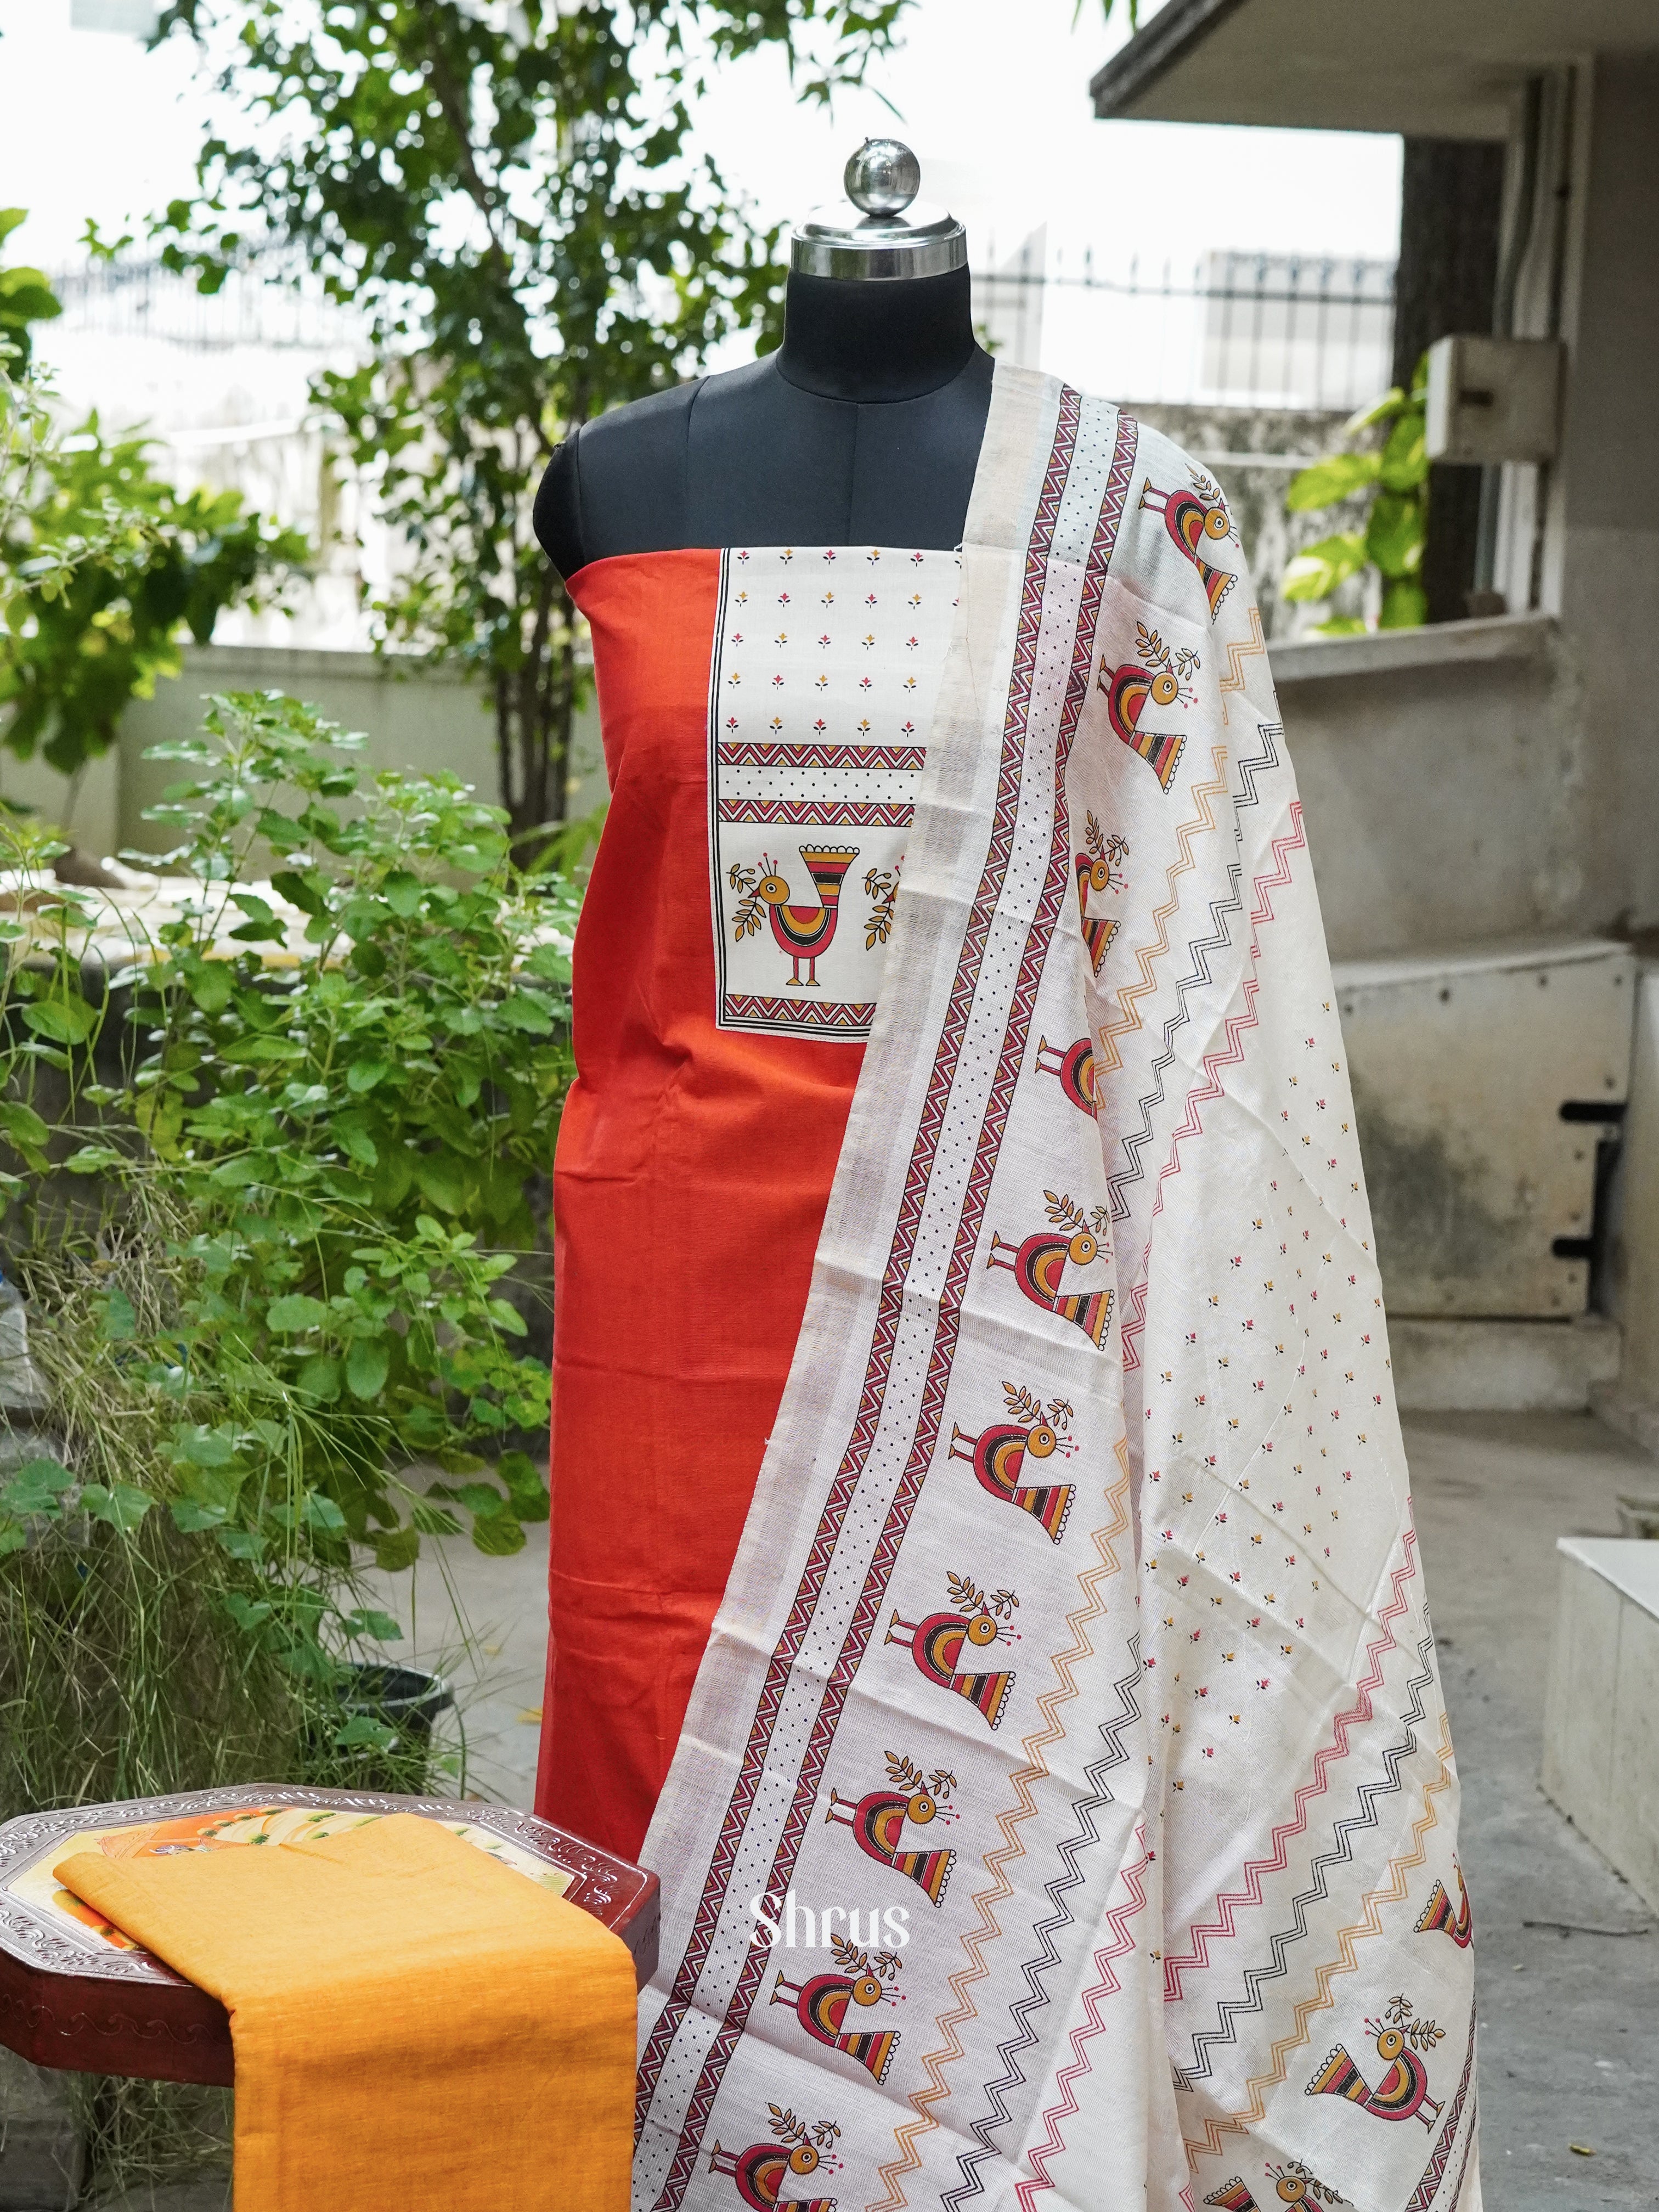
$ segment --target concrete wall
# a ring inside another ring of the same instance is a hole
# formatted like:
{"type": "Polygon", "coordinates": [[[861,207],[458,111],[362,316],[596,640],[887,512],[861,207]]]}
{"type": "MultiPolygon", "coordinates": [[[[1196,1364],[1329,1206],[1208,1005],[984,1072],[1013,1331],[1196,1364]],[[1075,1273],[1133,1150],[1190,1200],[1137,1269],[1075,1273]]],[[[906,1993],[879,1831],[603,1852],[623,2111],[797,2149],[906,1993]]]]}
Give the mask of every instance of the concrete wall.
{"type": "Polygon", "coordinates": [[[1299,641],[1273,646],[1270,658],[1299,785],[1333,958],[1340,960],[1443,948],[1497,937],[1597,930],[1610,917],[1603,878],[1590,864],[1593,829],[1584,800],[1575,677],[1555,626],[1544,617],[1506,617],[1358,638],[1299,641]]]}
{"type": "MultiPolygon", "coordinates": [[[[199,728],[205,696],[218,691],[278,690],[316,705],[331,720],[366,734],[371,768],[454,771],[494,804],[500,799],[494,726],[487,696],[459,669],[367,653],[258,646],[187,648],[180,678],[159,683],[154,700],[134,702],[125,712],[115,750],[88,768],[76,786],[36,761],[21,764],[0,750],[0,793],[67,826],[76,842],[100,855],[125,849],[153,850],[164,840],[142,814],[187,772],[176,763],[148,762],[143,757],[150,746],[188,736],[199,728]]],[[[591,701],[578,723],[572,805],[576,813],[591,811],[605,795],[596,715],[591,701]]]]}
{"type": "Polygon", "coordinates": [[[1656,118],[1659,118],[1659,56],[1606,54],[1580,73],[1579,91],[1588,136],[1587,174],[1569,295],[1569,366],[1557,500],[1552,515],[1552,571],[1559,570],[1559,613],[1580,680],[1586,810],[1595,828],[1594,866],[1607,911],[1625,913],[1638,929],[1659,924],[1659,411],[1653,366],[1659,358],[1659,161],[1655,158],[1656,118]]]}

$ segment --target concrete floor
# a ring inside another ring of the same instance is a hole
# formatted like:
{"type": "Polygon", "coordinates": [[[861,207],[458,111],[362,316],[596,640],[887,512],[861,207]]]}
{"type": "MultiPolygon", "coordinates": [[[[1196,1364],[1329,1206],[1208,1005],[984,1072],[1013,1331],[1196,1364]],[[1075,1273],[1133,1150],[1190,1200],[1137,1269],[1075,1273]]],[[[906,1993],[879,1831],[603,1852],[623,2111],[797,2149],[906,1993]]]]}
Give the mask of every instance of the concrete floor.
{"type": "Polygon", "coordinates": [[[1555,1605],[1555,1539],[1565,1534],[1618,1534],[1617,1494],[1659,1488],[1655,1462],[1586,1416],[1413,1415],[1405,1425],[1431,1610],[1464,1795],[1461,1853],[1473,1901],[1481,2032],[1480,2118],[1486,2212],[1595,2212],[1599,2207],[1653,2208],[1659,2192],[1659,1918],[1554,1808],[1538,1786],[1545,1686],[1555,1605]]]}
{"type": "MultiPolygon", "coordinates": [[[[1618,1534],[1617,1494],[1659,1487],[1655,1462],[1586,1416],[1413,1415],[1406,1422],[1419,1531],[1464,1795],[1462,1854],[1475,1910],[1482,2031],[1481,2120],[1486,2212],[1594,2212],[1659,2203],[1659,1920],[1544,1797],[1538,1784],[1545,1682],[1555,1605],[1555,1539],[1564,1534],[1618,1534]]],[[[416,1573],[390,1586],[386,1601],[414,1633],[397,1651],[444,1668],[457,1689],[467,1744],[470,1791],[527,1808],[533,1788],[545,1644],[546,1528],[513,1559],[484,1559],[463,1540],[428,1547],[416,1573]]]]}
{"type": "MultiPolygon", "coordinates": [[[[507,1559],[486,1557],[465,1537],[426,1542],[412,1573],[374,1578],[378,1601],[404,1626],[404,1641],[386,1647],[389,1658],[442,1673],[456,1694],[457,1712],[439,1725],[443,1750],[465,1752],[465,1794],[529,1810],[533,1796],[546,1657],[548,1529],[545,1523],[526,1528],[526,1548],[507,1559]]],[[[432,1786],[454,1786],[434,1772],[432,1786]]]]}

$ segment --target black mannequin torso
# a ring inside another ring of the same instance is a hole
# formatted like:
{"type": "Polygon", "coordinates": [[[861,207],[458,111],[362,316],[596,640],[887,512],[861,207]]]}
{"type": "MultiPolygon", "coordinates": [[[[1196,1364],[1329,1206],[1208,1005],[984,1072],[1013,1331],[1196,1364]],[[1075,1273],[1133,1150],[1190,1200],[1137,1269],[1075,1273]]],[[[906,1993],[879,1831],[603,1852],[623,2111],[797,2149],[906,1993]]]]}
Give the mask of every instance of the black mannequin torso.
{"type": "Polygon", "coordinates": [[[787,283],[784,345],[757,363],[653,396],[582,425],[553,456],[536,501],[536,534],[562,575],[616,555],[737,544],[873,544],[947,550],[960,544],[990,399],[992,362],[973,337],[969,271],[915,279],[848,280],[792,274],[787,283]]]}

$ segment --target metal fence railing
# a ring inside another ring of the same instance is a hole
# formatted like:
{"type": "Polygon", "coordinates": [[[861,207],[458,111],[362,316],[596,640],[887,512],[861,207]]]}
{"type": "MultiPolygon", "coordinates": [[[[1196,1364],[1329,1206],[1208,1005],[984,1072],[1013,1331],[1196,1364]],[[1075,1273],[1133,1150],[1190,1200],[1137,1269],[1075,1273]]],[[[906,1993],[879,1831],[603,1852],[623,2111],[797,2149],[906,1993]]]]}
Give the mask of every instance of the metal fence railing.
{"type": "MultiPolygon", "coordinates": [[[[1050,360],[1096,390],[1133,399],[1232,406],[1348,410],[1375,396],[1388,382],[1393,325],[1394,264],[1380,260],[1212,252],[1192,264],[1127,262],[1110,266],[1090,251],[1079,258],[1048,252],[1037,232],[1012,258],[975,271],[975,317],[999,353],[1027,366],[1050,360]]],[[[81,266],[52,277],[65,313],[61,329],[119,339],[151,337],[200,351],[250,346],[320,352],[362,345],[362,320],[327,297],[316,278],[264,266],[235,272],[211,295],[154,258],[81,266]]]]}
{"type": "Polygon", "coordinates": [[[145,337],[162,340],[201,352],[250,346],[323,353],[361,342],[362,319],[327,297],[320,283],[307,276],[288,282],[282,269],[263,267],[231,272],[217,293],[201,293],[191,276],[169,270],[156,258],[89,264],[54,273],[50,281],[64,310],[59,330],[121,339],[145,337]]]}
{"type": "Polygon", "coordinates": [[[1040,356],[1061,363],[1095,389],[1127,398],[1233,407],[1350,410],[1387,387],[1392,344],[1395,264],[1384,260],[1214,252],[1191,264],[1127,262],[1109,268],[1091,250],[1068,264],[1062,252],[1048,252],[1038,232],[1009,259],[975,272],[975,314],[994,345],[1013,359],[1035,367],[1040,356]]]}

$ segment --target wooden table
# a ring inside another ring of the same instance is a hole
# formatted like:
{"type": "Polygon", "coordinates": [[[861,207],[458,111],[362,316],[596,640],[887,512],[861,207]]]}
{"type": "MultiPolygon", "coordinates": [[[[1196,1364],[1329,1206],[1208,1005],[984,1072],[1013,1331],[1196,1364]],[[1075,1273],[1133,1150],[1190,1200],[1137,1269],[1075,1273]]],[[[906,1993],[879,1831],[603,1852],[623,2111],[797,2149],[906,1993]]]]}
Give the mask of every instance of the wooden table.
{"type": "Polygon", "coordinates": [[[367,1818],[398,1811],[437,1820],[465,1832],[466,1839],[561,1893],[616,1931],[629,1947],[641,1986],[656,1967],[659,1901],[658,1878],[533,1816],[499,1807],[429,1798],[258,1784],[21,1816],[0,1827],[0,2042],[39,2066],[230,2087],[234,2073],[228,2016],[222,2004],[121,1936],[56,1884],[50,1869],[74,1849],[104,1849],[115,1857],[186,1849],[232,1848],[259,1836],[336,1832],[367,1818]]]}

